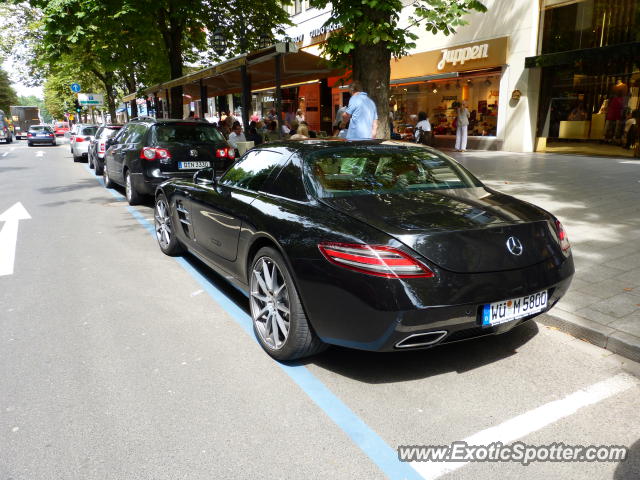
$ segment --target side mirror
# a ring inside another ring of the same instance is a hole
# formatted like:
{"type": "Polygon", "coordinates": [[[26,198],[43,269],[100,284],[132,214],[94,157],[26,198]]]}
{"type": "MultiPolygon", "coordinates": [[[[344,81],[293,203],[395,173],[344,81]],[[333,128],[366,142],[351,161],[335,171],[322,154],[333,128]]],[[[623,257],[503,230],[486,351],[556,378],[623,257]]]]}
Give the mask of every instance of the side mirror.
{"type": "Polygon", "coordinates": [[[200,170],[195,173],[193,177],[193,182],[197,185],[212,187],[215,185],[214,169],[209,167],[200,170]]]}
{"type": "Polygon", "coordinates": [[[107,149],[112,146],[116,144],[117,143],[115,139],[113,138],[108,138],[105,142],[105,148],[107,149]]]}

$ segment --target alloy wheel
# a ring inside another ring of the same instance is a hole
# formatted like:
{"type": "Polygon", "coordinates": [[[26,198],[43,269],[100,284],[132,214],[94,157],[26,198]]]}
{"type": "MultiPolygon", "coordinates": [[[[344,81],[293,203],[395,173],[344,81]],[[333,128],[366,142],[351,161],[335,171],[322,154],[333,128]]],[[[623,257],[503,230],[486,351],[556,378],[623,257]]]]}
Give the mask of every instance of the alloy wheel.
{"type": "Polygon", "coordinates": [[[171,224],[171,218],[170,218],[168,205],[164,199],[157,200],[155,211],[155,228],[158,241],[163,249],[168,249],[171,242],[172,235],[171,224]]]}
{"type": "Polygon", "coordinates": [[[252,318],[257,330],[263,341],[269,348],[277,350],[283,347],[288,337],[290,329],[290,311],[289,294],[285,278],[278,266],[271,257],[263,256],[255,263],[251,274],[250,287],[250,299],[252,318]]]}

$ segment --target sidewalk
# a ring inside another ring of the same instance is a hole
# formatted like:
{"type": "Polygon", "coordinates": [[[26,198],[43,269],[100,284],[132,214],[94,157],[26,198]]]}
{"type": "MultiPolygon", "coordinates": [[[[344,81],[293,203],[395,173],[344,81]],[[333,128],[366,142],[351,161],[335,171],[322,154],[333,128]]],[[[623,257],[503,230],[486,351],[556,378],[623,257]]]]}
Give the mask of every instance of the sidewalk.
{"type": "Polygon", "coordinates": [[[567,230],[573,253],[576,272],[569,292],[549,313],[538,318],[543,323],[554,327],[635,361],[640,361],[640,160],[541,153],[524,154],[504,152],[471,151],[464,153],[448,152],[466,166],[489,186],[547,209],[559,218],[567,230]]]}

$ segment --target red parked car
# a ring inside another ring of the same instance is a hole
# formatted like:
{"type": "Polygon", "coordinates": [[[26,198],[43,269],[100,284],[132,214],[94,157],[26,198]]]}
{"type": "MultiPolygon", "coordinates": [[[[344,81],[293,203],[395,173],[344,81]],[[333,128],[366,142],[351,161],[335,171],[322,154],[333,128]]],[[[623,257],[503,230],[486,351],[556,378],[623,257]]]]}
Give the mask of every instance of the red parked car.
{"type": "Polygon", "coordinates": [[[69,123],[67,122],[55,122],[54,127],[54,132],[56,136],[62,136],[69,131],[69,123]]]}

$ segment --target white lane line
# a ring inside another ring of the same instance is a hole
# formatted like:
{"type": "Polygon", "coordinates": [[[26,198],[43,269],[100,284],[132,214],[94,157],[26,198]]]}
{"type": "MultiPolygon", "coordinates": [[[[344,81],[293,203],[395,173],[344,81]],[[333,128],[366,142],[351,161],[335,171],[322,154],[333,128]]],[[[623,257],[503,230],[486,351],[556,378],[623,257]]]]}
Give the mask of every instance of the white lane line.
{"type": "MultiPolygon", "coordinates": [[[[507,444],[524,437],[576,412],[580,409],[597,403],[639,385],[640,381],[633,376],[623,373],[597,383],[573,393],[562,399],[550,402],[523,414],[470,436],[463,440],[469,445],[488,445],[494,442],[500,442],[507,444]]],[[[412,467],[425,479],[433,480],[462,467],[469,462],[411,462],[412,467]]]]}
{"type": "Polygon", "coordinates": [[[2,155],[2,157],[6,157],[7,156],[9,152],[4,152],[2,155]]]}
{"type": "Polygon", "coordinates": [[[43,157],[45,152],[41,150],[36,152],[36,157],[43,157]]]}

